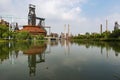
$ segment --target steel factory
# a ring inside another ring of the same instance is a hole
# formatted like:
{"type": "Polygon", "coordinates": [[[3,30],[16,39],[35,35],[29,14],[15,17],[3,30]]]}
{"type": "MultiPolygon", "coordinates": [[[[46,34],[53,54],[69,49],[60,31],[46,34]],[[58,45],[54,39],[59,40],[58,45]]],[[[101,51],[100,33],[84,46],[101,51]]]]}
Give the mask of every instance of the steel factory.
{"type": "Polygon", "coordinates": [[[35,9],[36,11],[36,6],[32,4],[29,4],[28,20],[28,23],[24,25],[23,25],[21,29],[20,30],[17,22],[8,23],[10,22],[4,21],[5,20],[1,18],[7,18],[5,17],[1,17],[0,24],[8,26],[10,31],[22,32],[23,31],[29,32],[31,35],[44,35],[46,39],[54,39],[52,40],[57,39],[69,39],[70,37],[70,26],[68,23],[68,32],[66,28],[67,28],[65,24],[64,28],[64,32],[61,32],[61,33],[59,36],[58,33],[55,33],[51,32],[51,27],[50,26],[46,26],[45,23],[45,18],[38,17],[36,14],[35,9]]]}

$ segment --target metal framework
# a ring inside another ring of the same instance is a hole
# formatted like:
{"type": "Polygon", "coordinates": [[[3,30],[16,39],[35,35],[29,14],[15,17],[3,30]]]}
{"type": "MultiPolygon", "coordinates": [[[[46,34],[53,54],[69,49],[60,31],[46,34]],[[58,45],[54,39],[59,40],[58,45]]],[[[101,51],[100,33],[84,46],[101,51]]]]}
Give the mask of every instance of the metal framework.
{"type": "Polygon", "coordinates": [[[36,25],[36,18],[35,9],[35,5],[29,4],[29,8],[28,19],[28,25],[36,25]]]}
{"type": "Polygon", "coordinates": [[[36,19],[39,20],[38,26],[45,26],[45,18],[36,17],[35,9],[35,5],[29,4],[29,8],[28,19],[28,25],[30,25],[35,26],[36,24],[36,19]]]}
{"type": "Polygon", "coordinates": [[[118,30],[120,26],[117,21],[115,23],[114,30],[118,30]]]}
{"type": "Polygon", "coordinates": [[[37,17],[35,18],[39,20],[38,26],[45,26],[45,18],[41,18],[37,17]]]}

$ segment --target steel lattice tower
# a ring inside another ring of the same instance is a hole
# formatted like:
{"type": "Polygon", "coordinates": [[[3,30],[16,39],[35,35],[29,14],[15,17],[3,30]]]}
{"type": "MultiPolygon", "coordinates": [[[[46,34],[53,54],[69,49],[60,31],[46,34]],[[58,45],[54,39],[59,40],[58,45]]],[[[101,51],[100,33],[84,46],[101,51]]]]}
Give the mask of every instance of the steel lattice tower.
{"type": "Polygon", "coordinates": [[[36,23],[36,18],[35,9],[35,5],[29,4],[29,8],[28,19],[28,25],[34,25],[35,27],[36,23]]]}

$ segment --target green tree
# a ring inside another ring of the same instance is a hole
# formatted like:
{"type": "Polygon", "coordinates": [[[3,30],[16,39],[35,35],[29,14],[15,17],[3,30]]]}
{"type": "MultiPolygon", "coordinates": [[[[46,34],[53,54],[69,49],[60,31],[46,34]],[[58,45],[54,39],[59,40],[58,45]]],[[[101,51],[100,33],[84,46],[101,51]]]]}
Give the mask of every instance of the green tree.
{"type": "Polygon", "coordinates": [[[109,37],[111,33],[110,31],[106,31],[101,34],[103,38],[109,38],[109,37]]]}
{"type": "Polygon", "coordinates": [[[8,38],[9,36],[9,32],[5,32],[7,33],[3,33],[2,36],[4,39],[8,38]]]}
{"type": "Polygon", "coordinates": [[[2,38],[6,37],[9,31],[9,27],[8,27],[4,25],[0,25],[0,38],[2,38]]]}
{"type": "Polygon", "coordinates": [[[116,30],[115,30],[108,36],[111,38],[120,38],[120,29],[116,30]]]}
{"type": "Polygon", "coordinates": [[[25,40],[29,38],[30,36],[29,32],[25,31],[21,31],[23,32],[18,32],[15,36],[16,39],[19,40],[25,40]]]}
{"type": "Polygon", "coordinates": [[[90,37],[90,33],[88,32],[86,32],[85,35],[88,40],[90,37]]]}

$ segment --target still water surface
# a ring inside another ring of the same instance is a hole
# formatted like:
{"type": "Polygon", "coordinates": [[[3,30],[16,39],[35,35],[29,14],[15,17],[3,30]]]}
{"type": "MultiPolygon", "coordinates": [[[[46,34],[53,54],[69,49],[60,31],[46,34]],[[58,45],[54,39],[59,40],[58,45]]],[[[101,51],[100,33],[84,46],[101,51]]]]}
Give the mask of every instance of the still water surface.
{"type": "Polygon", "coordinates": [[[59,41],[56,41],[52,42],[22,42],[20,43],[16,42],[4,43],[0,43],[0,80],[120,80],[120,43],[118,42],[107,43],[103,42],[75,42],[59,41]]]}

